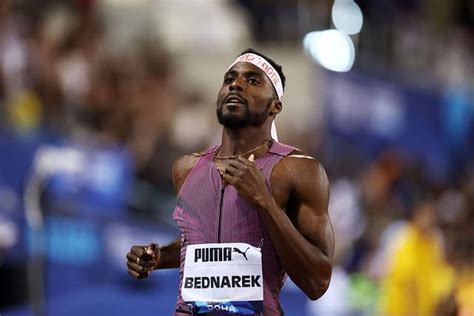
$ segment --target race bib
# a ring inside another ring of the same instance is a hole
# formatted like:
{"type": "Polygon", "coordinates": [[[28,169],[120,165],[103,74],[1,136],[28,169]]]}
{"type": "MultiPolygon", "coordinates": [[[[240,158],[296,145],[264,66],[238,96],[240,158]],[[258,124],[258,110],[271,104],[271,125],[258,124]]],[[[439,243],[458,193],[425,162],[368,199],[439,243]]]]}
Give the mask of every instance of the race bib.
{"type": "Polygon", "coordinates": [[[245,243],[218,243],[214,244],[197,244],[187,246],[181,291],[182,298],[195,313],[207,313],[217,311],[226,311],[230,313],[249,314],[263,312],[263,280],[261,254],[260,249],[245,243]]]}

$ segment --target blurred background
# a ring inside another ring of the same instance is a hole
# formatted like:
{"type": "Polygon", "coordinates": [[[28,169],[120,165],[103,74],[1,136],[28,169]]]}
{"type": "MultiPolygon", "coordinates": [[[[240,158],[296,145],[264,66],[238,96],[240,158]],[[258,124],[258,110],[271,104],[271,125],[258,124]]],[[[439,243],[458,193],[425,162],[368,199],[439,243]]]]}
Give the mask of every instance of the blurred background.
{"type": "Polygon", "coordinates": [[[474,315],[474,36],[474,2],[470,0],[272,0],[42,0],[0,0],[0,315],[171,315],[178,287],[178,271],[156,271],[148,280],[136,281],[126,274],[125,255],[132,244],[167,243],[179,234],[171,218],[175,197],[171,181],[171,164],[177,157],[219,143],[221,130],[215,116],[215,101],[225,70],[239,53],[250,46],[260,50],[283,66],[287,79],[283,110],[276,120],[280,141],[294,145],[321,160],[331,181],[330,211],[336,236],[335,269],[330,287],[324,298],[312,303],[288,280],[281,293],[285,315],[464,315],[474,315]]]}

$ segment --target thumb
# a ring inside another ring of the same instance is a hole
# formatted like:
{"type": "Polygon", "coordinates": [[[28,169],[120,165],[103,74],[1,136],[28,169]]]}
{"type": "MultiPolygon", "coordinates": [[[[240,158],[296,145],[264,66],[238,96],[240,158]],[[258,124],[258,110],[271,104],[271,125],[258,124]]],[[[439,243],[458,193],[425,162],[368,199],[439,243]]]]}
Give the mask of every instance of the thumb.
{"type": "Polygon", "coordinates": [[[152,243],[145,247],[145,252],[149,255],[155,260],[159,258],[159,248],[158,244],[154,243],[152,243]]]}

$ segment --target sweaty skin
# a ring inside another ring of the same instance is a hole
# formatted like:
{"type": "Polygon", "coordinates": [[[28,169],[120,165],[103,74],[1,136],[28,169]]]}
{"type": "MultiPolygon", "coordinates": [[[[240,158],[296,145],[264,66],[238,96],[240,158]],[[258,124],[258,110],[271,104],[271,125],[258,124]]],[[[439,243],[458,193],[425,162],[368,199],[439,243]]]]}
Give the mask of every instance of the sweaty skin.
{"type": "MultiPolygon", "coordinates": [[[[322,296],[328,287],[331,276],[334,250],[334,235],[328,212],[329,186],[326,174],[321,164],[315,159],[295,150],[290,156],[284,158],[274,167],[271,177],[271,192],[267,186],[263,176],[252,160],[244,157],[215,160],[217,168],[222,171],[222,178],[225,184],[234,186],[241,196],[260,213],[271,238],[282,266],[294,282],[309,298],[314,300],[322,296]]],[[[281,101],[277,99],[270,81],[259,68],[251,64],[240,62],[233,66],[226,74],[217,99],[217,109],[221,109],[222,114],[237,119],[243,117],[246,108],[255,113],[265,112],[268,118],[260,125],[229,128],[224,126],[221,147],[216,156],[223,157],[237,155],[258,147],[270,138],[270,130],[273,119],[282,109],[281,101]],[[242,100],[241,104],[234,101],[229,104],[225,101],[234,94],[242,100]]],[[[177,239],[167,246],[154,249],[152,255],[146,255],[146,246],[134,246],[127,255],[128,273],[136,278],[146,278],[153,269],[178,268],[181,240],[177,239]]],[[[178,194],[186,178],[199,158],[199,153],[182,157],[174,163],[172,172],[175,189],[178,194]]],[[[269,149],[264,147],[253,154],[256,160],[269,149]]]]}

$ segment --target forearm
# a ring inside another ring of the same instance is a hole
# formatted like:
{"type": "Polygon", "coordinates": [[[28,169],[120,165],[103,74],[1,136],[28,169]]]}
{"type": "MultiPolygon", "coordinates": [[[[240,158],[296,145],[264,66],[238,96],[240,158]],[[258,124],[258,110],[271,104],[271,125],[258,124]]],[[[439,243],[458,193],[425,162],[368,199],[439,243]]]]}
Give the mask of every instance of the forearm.
{"type": "Polygon", "coordinates": [[[297,229],[285,212],[277,204],[273,198],[264,204],[259,210],[268,231],[282,265],[285,270],[291,278],[306,294],[310,299],[316,299],[323,295],[328,286],[331,277],[332,267],[332,258],[321,249],[307,240],[297,229]]]}
{"type": "Polygon", "coordinates": [[[157,265],[154,269],[162,269],[179,268],[180,264],[180,256],[181,242],[181,238],[179,237],[169,244],[160,248],[160,257],[157,265]]]}

